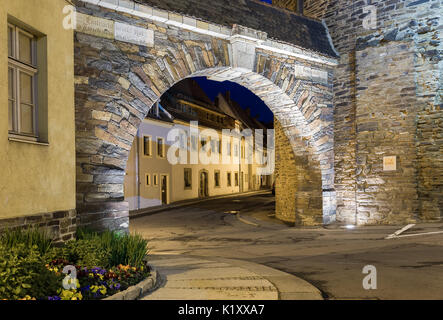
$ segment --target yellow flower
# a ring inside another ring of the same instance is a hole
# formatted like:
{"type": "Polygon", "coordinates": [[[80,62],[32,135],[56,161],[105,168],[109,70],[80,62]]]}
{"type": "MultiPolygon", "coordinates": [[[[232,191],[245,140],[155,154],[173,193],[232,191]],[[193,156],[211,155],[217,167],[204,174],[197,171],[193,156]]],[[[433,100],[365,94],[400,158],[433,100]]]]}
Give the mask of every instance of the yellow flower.
{"type": "Polygon", "coordinates": [[[76,291],[75,289],[70,289],[72,290],[62,290],[60,296],[61,300],[82,300],[82,298],[83,298],[81,293],[76,291]]]}

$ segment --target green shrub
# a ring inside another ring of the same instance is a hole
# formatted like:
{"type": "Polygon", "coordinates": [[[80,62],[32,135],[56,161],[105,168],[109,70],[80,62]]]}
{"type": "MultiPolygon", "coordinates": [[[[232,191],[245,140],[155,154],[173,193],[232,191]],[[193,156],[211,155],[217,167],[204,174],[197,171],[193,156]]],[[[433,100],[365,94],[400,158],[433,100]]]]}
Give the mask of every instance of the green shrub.
{"type": "Polygon", "coordinates": [[[138,234],[129,235],[131,234],[121,234],[111,231],[107,231],[100,233],[94,232],[83,228],[79,228],[77,234],[78,239],[94,241],[100,244],[109,254],[109,258],[106,267],[116,266],[120,264],[125,265],[130,265],[138,268],[144,265],[144,259],[148,251],[147,244],[148,246],[148,241],[138,234]]]}
{"type": "Polygon", "coordinates": [[[62,276],[49,271],[46,267],[44,259],[41,255],[37,246],[28,247],[22,243],[18,243],[11,247],[0,244],[0,299],[14,300],[23,298],[27,295],[36,299],[45,298],[49,295],[56,293],[61,284],[62,276]]]}
{"type": "Polygon", "coordinates": [[[3,231],[0,235],[0,242],[7,247],[10,248],[17,246],[19,244],[23,244],[27,247],[30,248],[36,245],[41,255],[46,254],[52,245],[52,240],[46,231],[40,229],[34,228],[29,228],[27,229],[17,229],[13,230],[7,229],[3,231]]]}
{"type": "Polygon", "coordinates": [[[61,259],[69,261],[72,264],[90,268],[95,267],[103,266],[107,265],[109,258],[109,250],[103,246],[100,242],[93,239],[80,239],[67,242],[64,246],[57,248],[53,248],[47,255],[47,261],[51,261],[57,259],[61,259]]]}
{"type": "Polygon", "coordinates": [[[131,235],[125,234],[121,236],[113,236],[110,247],[110,266],[119,264],[128,265],[138,268],[144,264],[144,259],[148,251],[147,248],[147,240],[141,236],[137,234],[131,235]]]}

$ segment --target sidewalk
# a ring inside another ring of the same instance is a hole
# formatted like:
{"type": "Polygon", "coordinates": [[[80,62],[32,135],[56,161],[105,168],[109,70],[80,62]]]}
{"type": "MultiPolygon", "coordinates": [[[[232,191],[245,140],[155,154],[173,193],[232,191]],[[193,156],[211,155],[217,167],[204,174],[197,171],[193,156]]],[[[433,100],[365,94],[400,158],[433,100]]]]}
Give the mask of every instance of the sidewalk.
{"type": "Polygon", "coordinates": [[[159,280],[159,286],[156,290],[145,296],[142,300],[312,300],[322,300],[320,291],[302,279],[278,270],[254,263],[239,260],[178,255],[152,255],[149,263],[154,266],[158,272],[159,280]]]}
{"type": "Polygon", "coordinates": [[[257,190],[240,193],[237,193],[225,195],[215,196],[203,198],[185,200],[172,203],[167,205],[163,205],[146,208],[130,211],[130,219],[138,218],[141,217],[146,216],[160,212],[168,210],[182,207],[199,203],[206,201],[217,199],[230,198],[249,196],[259,194],[266,193],[270,193],[270,190],[266,189],[257,190]]]}

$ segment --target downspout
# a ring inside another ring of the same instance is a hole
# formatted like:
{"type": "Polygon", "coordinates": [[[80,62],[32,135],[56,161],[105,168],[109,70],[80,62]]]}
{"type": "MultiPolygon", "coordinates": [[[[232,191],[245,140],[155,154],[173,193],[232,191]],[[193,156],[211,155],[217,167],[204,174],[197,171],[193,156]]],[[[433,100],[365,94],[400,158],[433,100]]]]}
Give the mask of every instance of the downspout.
{"type": "Polygon", "coordinates": [[[297,12],[298,14],[303,16],[304,14],[304,1],[302,0],[298,0],[297,5],[297,12]]]}
{"type": "Polygon", "coordinates": [[[141,196],[140,191],[140,186],[139,167],[139,161],[140,163],[139,154],[139,132],[138,130],[136,137],[136,156],[135,154],[136,161],[135,166],[135,170],[137,193],[137,210],[139,210],[141,205],[140,196],[141,196]]]}

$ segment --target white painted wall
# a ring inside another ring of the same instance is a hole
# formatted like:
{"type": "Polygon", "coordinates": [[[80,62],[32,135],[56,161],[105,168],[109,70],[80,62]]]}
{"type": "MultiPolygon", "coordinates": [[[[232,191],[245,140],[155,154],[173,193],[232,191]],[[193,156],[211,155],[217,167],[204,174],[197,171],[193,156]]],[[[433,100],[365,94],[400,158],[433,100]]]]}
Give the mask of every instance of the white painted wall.
{"type": "MultiPolygon", "coordinates": [[[[189,164],[189,152],[187,152],[188,164],[170,164],[167,158],[168,151],[173,142],[167,140],[168,132],[173,128],[179,128],[188,132],[188,126],[170,123],[149,119],[145,119],[141,125],[136,138],[139,141],[134,141],[130,154],[126,170],[125,185],[125,199],[129,202],[130,210],[136,210],[161,205],[160,180],[160,175],[164,174],[169,176],[168,203],[197,198],[199,197],[200,172],[205,169],[208,173],[208,196],[215,196],[231,194],[256,190],[260,190],[260,178],[255,176],[255,183],[252,181],[256,174],[258,165],[254,164],[246,164],[243,158],[240,164],[236,163],[226,164],[210,164],[204,165],[199,160],[199,164],[189,164]],[[152,136],[152,141],[151,150],[153,151],[152,156],[148,157],[143,155],[143,136],[152,136]],[[163,137],[166,143],[165,152],[165,157],[160,159],[157,155],[157,146],[156,141],[157,137],[163,137]],[[192,184],[191,188],[185,188],[184,177],[184,169],[189,167],[192,171],[192,184]],[[220,171],[220,187],[215,187],[215,170],[220,171]],[[138,146],[138,165],[139,189],[137,186],[137,155],[135,154],[138,146]],[[157,174],[159,178],[159,184],[155,187],[153,175],[157,174]],[[227,173],[231,171],[231,187],[227,183],[227,173]],[[239,173],[239,185],[235,186],[235,172],[239,173]],[[244,178],[244,182],[243,189],[240,188],[241,180],[241,176],[240,172],[243,172],[244,178]],[[146,185],[146,176],[148,173],[151,177],[150,185],[146,185]]],[[[233,141],[232,144],[232,156],[234,156],[233,141]]],[[[219,138],[221,141],[221,132],[219,132],[219,138]]],[[[239,154],[241,154],[241,148],[239,148],[239,154]]]]}

